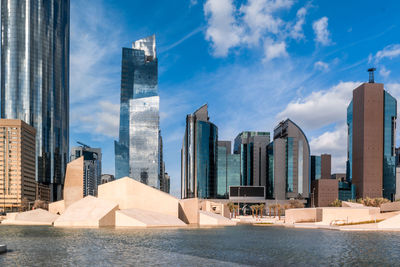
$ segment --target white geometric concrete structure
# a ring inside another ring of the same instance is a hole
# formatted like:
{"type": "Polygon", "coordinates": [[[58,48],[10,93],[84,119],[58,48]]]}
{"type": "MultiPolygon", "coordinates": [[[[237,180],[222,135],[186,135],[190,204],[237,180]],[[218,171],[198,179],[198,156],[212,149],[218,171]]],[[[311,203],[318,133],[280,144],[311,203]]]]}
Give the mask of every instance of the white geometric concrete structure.
{"type": "Polygon", "coordinates": [[[14,225],[52,225],[53,223],[59,216],[42,209],[35,209],[37,210],[32,210],[20,213],[15,213],[7,214],[7,218],[1,222],[1,224],[14,225]]]}
{"type": "Polygon", "coordinates": [[[60,217],[54,222],[54,226],[59,227],[92,227],[111,226],[115,226],[115,213],[118,209],[118,204],[114,202],[102,199],[97,198],[92,196],[88,196],[70,205],[60,217]]]}
{"type": "Polygon", "coordinates": [[[64,200],[60,200],[55,202],[49,203],[49,207],[48,208],[51,213],[60,215],[60,214],[64,213],[65,209],[65,202],[64,200]]]}
{"type": "Polygon", "coordinates": [[[378,223],[378,229],[400,229],[400,214],[398,215],[396,215],[383,221],[378,223]]]}
{"type": "Polygon", "coordinates": [[[125,209],[116,211],[115,220],[115,226],[118,227],[186,227],[187,225],[182,221],[175,216],[149,211],[138,209],[125,209]]]}
{"type": "Polygon", "coordinates": [[[199,211],[199,216],[200,226],[233,226],[237,223],[223,216],[206,211],[199,211]]]}
{"type": "Polygon", "coordinates": [[[112,201],[118,204],[120,209],[139,209],[151,211],[178,217],[179,215],[178,208],[179,210],[179,200],[171,195],[137,181],[128,177],[126,177],[98,186],[98,198],[112,201]]]}

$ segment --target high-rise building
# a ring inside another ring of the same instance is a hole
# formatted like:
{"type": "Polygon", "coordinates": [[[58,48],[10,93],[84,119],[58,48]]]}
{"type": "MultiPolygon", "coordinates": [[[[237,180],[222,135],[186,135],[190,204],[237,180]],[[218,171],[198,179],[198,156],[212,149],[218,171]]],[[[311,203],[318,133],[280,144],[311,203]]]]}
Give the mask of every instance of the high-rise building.
{"type": "MultiPolygon", "coordinates": [[[[301,128],[289,119],[281,122],[274,130],[274,138],[273,145],[268,146],[268,155],[273,154],[273,158],[272,167],[269,163],[269,168],[268,173],[273,173],[273,178],[269,177],[269,181],[273,181],[273,199],[282,200],[293,198],[309,198],[310,188],[310,148],[307,138],[301,128]]],[[[267,189],[267,192],[272,190],[267,189]]]]}
{"type": "Polygon", "coordinates": [[[323,154],[320,156],[311,155],[311,168],[310,172],[311,176],[311,181],[322,179],[331,179],[331,155],[329,154],[323,154]]]}
{"type": "Polygon", "coordinates": [[[161,148],[159,122],[158,70],[158,61],[156,55],[156,44],[155,35],[135,41],[132,45],[132,48],[123,48],[122,53],[121,92],[120,115],[119,141],[115,141],[115,169],[116,179],[127,176],[159,189],[161,176],[160,170],[162,162],[160,160],[161,148]]]}
{"type": "Polygon", "coordinates": [[[83,196],[91,195],[96,197],[97,193],[97,188],[102,182],[102,155],[101,148],[94,148],[84,145],[81,146],[73,147],[71,150],[71,159],[70,157],[71,162],[81,157],[85,158],[84,159],[83,164],[83,196]]]}
{"type": "Polygon", "coordinates": [[[185,133],[181,153],[181,198],[192,198],[196,197],[201,198],[216,198],[217,192],[217,159],[218,127],[209,121],[207,105],[204,105],[192,114],[187,115],[185,133]]]}
{"type": "Polygon", "coordinates": [[[1,22],[2,26],[1,41],[1,118],[10,119],[21,119],[36,129],[36,170],[35,177],[38,182],[50,185],[52,200],[60,199],[68,156],[69,144],[69,30],[70,4],[68,0],[35,1],[1,0],[1,22]]]}
{"type": "Polygon", "coordinates": [[[20,120],[4,119],[0,119],[0,205],[1,211],[17,211],[23,209],[28,209],[28,203],[35,201],[36,197],[35,166],[36,157],[35,154],[35,129],[24,122],[20,120]]]}
{"type": "Polygon", "coordinates": [[[234,147],[234,153],[240,155],[241,165],[241,185],[250,186],[265,186],[267,182],[267,147],[270,142],[270,132],[252,132],[246,131],[241,133],[235,138],[234,147]]]}
{"type": "Polygon", "coordinates": [[[217,198],[229,198],[229,186],[240,186],[240,154],[231,154],[231,141],[218,141],[218,161],[217,174],[218,172],[217,179],[217,198]]]}
{"type": "Polygon", "coordinates": [[[348,133],[348,148],[347,179],[355,185],[357,198],[373,197],[384,197],[393,200],[396,193],[396,164],[395,147],[397,108],[397,100],[384,90],[384,84],[376,83],[373,80],[368,83],[363,83],[353,91],[353,98],[348,107],[347,113],[348,133]]]}

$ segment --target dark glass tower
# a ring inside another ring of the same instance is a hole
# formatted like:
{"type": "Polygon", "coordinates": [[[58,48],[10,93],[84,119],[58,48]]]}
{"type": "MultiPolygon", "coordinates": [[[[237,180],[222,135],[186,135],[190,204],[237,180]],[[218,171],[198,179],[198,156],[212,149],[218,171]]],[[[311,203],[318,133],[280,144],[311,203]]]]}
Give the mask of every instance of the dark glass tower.
{"type": "Polygon", "coordinates": [[[205,199],[208,198],[216,198],[217,194],[218,158],[218,129],[214,124],[209,121],[207,105],[204,105],[195,112],[195,113],[187,115],[185,133],[181,153],[181,198],[192,198],[196,197],[205,199]]]}
{"type": "Polygon", "coordinates": [[[160,173],[160,152],[161,148],[159,124],[158,69],[158,61],[156,55],[156,44],[155,35],[135,41],[132,45],[132,48],[123,48],[122,55],[121,86],[119,141],[115,141],[115,173],[116,179],[128,176],[156,188],[160,188],[160,180],[162,176],[160,173]]]}
{"type": "Polygon", "coordinates": [[[22,0],[1,0],[1,21],[2,25],[1,42],[1,118],[12,119],[21,119],[36,128],[36,178],[38,182],[50,185],[52,191],[51,200],[60,199],[68,155],[69,143],[69,28],[70,6],[69,0],[38,0],[34,1],[22,0]]]}

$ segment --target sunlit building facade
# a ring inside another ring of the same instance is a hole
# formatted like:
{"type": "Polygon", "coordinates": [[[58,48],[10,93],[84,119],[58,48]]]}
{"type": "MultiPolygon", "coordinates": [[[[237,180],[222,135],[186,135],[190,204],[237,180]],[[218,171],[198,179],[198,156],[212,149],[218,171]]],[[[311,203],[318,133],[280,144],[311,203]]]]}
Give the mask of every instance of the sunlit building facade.
{"type": "Polygon", "coordinates": [[[380,83],[376,83],[372,82],[362,84],[353,91],[353,98],[349,105],[347,110],[348,140],[347,180],[355,186],[356,194],[356,198],[375,197],[383,197],[391,200],[395,200],[396,190],[396,151],[395,153],[396,137],[397,102],[394,97],[384,90],[384,85],[380,83]]]}
{"type": "MultiPolygon", "coordinates": [[[[311,181],[310,170],[310,147],[306,136],[299,126],[289,119],[280,122],[274,130],[274,138],[273,145],[269,147],[268,152],[269,158],[272,153],[273,155],[273,166],[269,165],[268,173],[273,173],[273,178],[269,177],[269,182],[273,181],[273,198],[275,199],[282,200],[294,198],[299,198],[304,199],[309,197],[311,181]]],[[[267,195],[271,196],[271,190],[267,189],[267,195]]]]}
{"type": "Polygon", "coordinates": [[[21,119],[36,129],[36,171],[35,176],[37,181],[50,186],[52,200],[60,199],[68,157],[69,145],[69,32],[70,4],[68,0],[34,1],[1,0],[1,22],[2,26],[1,41],[1,118],[10,119],[21,119]]]}
{"type": "Polygon", "coordinates": [[[186,126],[181,153],[181,198],[192,198],[196,197],[205,199],[217,197],[217,186],[218,164],[217,160],[218,156],[218,127],[209,121],[207,105],[204,105],[192,114],[187,115],[186,120],[186,126]]]}
{"type": "Polygon", "coordinates": [[[132,44],[132,48],[123,48],[122,53],[121,90],[119,140],[115,142],[115,178],[117,179],[128,176],[156,188],[160,188],[160,180],[164,175],[160,173],[162,161],[160,156],[161,148],[159,122],[158,70],[158,60],[156,54],[156,41],[154,35],[136,41],[132,44]]]}
{"type": "Polygon", "coordinates": [[[77,147],[72,147],[70,161],[75,160],[83,156],[84,157],[83,176],[84,181],[83,182],[83,196],[91,195],[96,197],[98,190],[98,186],[102,184],[102,155],[101,148],[94,148],[86,146],[79,146],[77,147]]]}

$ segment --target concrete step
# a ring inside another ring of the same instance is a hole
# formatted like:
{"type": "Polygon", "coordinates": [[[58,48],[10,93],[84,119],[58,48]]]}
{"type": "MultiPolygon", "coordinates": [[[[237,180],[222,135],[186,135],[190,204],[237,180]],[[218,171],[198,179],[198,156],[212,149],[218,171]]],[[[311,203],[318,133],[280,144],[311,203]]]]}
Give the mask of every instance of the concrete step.
{"type": "Polygon", "coordinates": [[[2,253],[6,253],[7,251],[7,246],[5,245],[0,245],[0,255],[2,253]]]}

